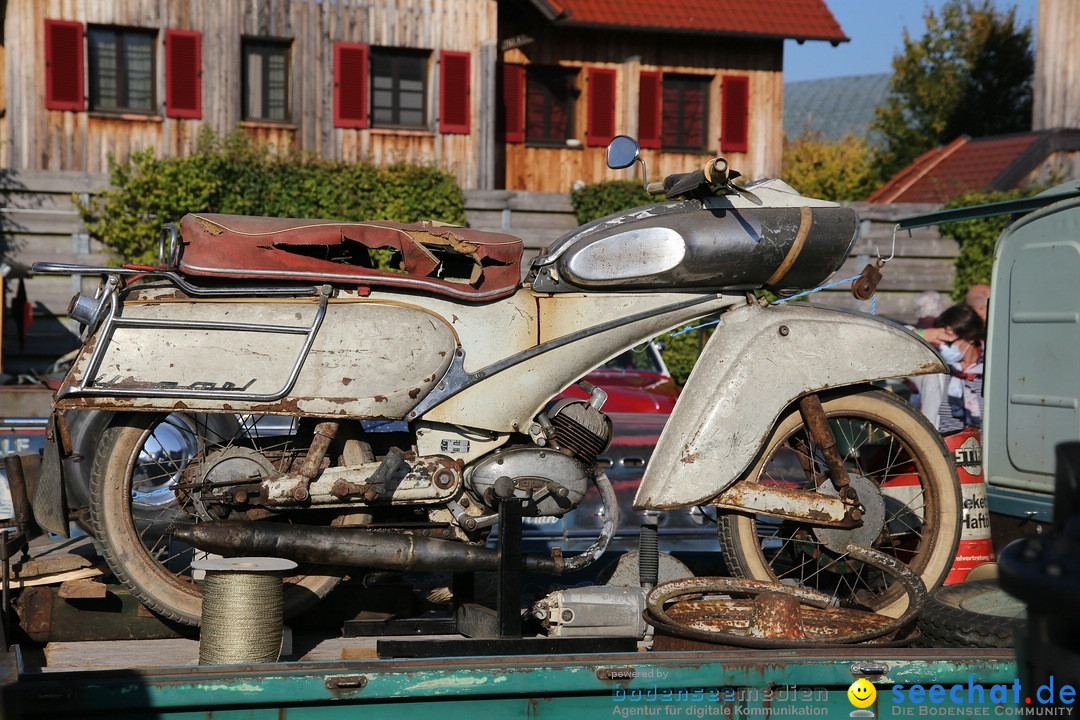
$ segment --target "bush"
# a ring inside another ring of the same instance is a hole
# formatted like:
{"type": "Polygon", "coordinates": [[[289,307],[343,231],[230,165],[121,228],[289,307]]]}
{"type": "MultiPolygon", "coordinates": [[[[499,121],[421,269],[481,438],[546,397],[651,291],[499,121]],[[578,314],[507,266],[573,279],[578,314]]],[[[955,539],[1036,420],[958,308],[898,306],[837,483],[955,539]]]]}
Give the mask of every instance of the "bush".
{"type": "MultiPolygon", "coordinates": [[[[958,302],[963,300],[965,294],[970,287],[977,284],[990,284],[996,242],[1008,221],[1009,215],[998,216],[945,224],[940,226],[941,235],[956,240],[959,244],[959,254],[955,262],[956,271],[952,298],[958,302]]],[[[974,192],[957,197],[947,203],[944,208],[949,209],[1029,197],[1043,188],[1028,188],[1019,190],[982,193],[974,192]]]]}
{"type": "Polygon", "coordinates": [[[158,238],[162,224],[177,221],[188,212],[214,212],[282,217],[411,222],[430,219],[460,225],[465,223],[464,196],[454,177],[434,167],[397,164],[385,167],[325,161],[297,153],[278,154],[238,130],[220,138],[209,128],[202,129],[192,155],[182,158],[156,158],[153,150],[135,152],[123,164],[110,160],[110,188],[90,197],[86,203],[73,199],[91,234],[120,255],[127,262],[150,264],[156,262],[158,238]]]}
{"type": "Polygon", "coordinates": [[[877,175],[870,146],[865,139],[849,134],[836,141],[831,141],[817,134],[807,133],[792,140],[785,139],[783,155],[782,179],[804,195],[834,201],[864,200],[877,186],[877,175]]]}
{"type": "Polygon", "coordinates": [[[639,182],[620,180],[616,181],[606,181],[581,187],[572,191],[571,202],[578,222],[584,224],[604,216],[655,202],[655,198],[646,193],[639,182]]]}

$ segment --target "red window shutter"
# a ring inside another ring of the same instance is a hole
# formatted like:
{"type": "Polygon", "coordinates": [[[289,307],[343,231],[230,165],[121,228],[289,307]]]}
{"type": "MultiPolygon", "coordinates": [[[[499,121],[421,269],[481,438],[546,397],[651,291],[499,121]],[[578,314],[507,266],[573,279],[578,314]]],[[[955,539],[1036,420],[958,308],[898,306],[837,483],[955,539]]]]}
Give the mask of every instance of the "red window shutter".
{"type": "Polygon", "coordinates": [[[601,68],[589,68],[588,73],[588,85],[589,95],[586,140],[587,145],[596,146],[606,145],[615,136],[616,70],[601,68]]]}
{"type": "Polygon", "coordinates": [[[638,135],[639,143],[642,148],[659,149],[661,144],[661,87],[662,77],[661,72],[641,71],[639,82],[638,135]]]}
{"type": "Polygon", "coordinates": [[[201,118],[201,33],[197,31],[166,30],[165,37],[166,93],[166,113],[167,117],[197,119],[201,118]]]}
{"type": "Polygon", "coordinates": [[[721,142],[721,152],[747,152],[748,148],[749,114],[749,78],[745,76],[731,76],[727,75],[722,77],[722,110],[723,116],[721,142]]]}
{"type": "Polygon", "coordinates": [[[524,118],[525,86],[526,74],[524,66],[507,64],[503,65],[501,101],[501,118],[502,133],[504,142],[513,143],[524,142],[524,118]]]}
{"type": "Polygon", "coordinates": [[[366,44],[334,43],[334,127],[359,129],[368,128],[368,69],[369,49],[366,44]]]}
{"type": "Polygon", "coordinates": [[[469,134],[470,128],[471,94],[470,55],[465,52],[441,51],[440,56],[440,133],[469,134]]]}
{"type": "Polygon", "coordinates": [[[45,19],[45,65],[46,83],[45,104],[47,110],[60,110],[83,111],[85,106],[85,99],[83,77],[83,25],[78,22],[45,19]]]}

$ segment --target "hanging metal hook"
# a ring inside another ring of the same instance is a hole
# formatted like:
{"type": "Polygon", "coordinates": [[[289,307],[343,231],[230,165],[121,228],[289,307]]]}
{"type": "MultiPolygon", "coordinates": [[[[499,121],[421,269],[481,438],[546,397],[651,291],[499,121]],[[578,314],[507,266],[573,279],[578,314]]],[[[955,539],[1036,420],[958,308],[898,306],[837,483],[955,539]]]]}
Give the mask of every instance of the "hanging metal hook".
{"type": "MultiPolygon", "coordinates": [[[[900,224],[898,223],[894,225],[892,236],[892,240],[890,256],[887,258],[882,258],[879,249],[877,251],[878,256],[877,265],[880,268],[890,261],[895,257],[896,239],[896,233],[900,228],[900,224]]],[[[908,232],[911,237],[911,230],[909,227],[908,232]]]]}

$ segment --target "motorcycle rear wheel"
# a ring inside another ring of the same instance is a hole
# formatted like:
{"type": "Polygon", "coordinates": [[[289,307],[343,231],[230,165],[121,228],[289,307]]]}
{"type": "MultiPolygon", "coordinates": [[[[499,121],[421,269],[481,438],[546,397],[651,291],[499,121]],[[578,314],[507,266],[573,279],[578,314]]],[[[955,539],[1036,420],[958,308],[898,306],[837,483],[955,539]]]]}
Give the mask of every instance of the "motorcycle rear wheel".
{"type": "MultiPolygon", "coordinates": [[[[195,549],[172,538],[171,530],[179,524],[198,522],[201,518],[182,509],[172,486],[184,468],[206,456],[208,452],[230,446],[241,424],[231,416],[179,413],[136,413],[121,416],[102,434],[91,470],[90,491],[91,522],[102,553],[113,574],[147,607],[164,618],[189,625],[199,625],[201,617],[202,593],[192,574],[191,561],[201,554],[195,549]]],[[[337,574],[302,574],[285,578],[283,605],[285,617],[297,614],[322,598],[341,580],[337,574]]]]}
{"type": "MultiPolygon", "coordinates": [[[[953,561],[961,532],[961,495],[955,465],[938,432],[917,410],[890,392],[875,390],[820,399],[854,485],[881,491],[885,515],[870,547],[903,560],[923,581],[929,590],[941,585],[953,561]]],[[[728,569],[735,576],[804,586],[838,597],[842,602],[864,606],[882,614],[898,618],[907,607],[907,597],[893,579],[848,558],[812,524],[725,511],[718,520],[718,533],[728,569]]],[[[812,489],[816,484],[806,471],[807,465],[827,474],[821,455],[812,447],[797,408],[782,417],[749,475],[761,482],[812,489]]]]}

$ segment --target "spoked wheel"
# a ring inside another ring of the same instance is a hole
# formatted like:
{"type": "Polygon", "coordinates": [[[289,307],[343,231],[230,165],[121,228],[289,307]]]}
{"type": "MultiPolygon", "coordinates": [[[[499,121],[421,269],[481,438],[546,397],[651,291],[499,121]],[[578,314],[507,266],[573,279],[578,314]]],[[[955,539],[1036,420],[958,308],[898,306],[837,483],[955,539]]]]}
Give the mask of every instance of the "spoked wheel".
{"type": "MultiPolygon", "coordinates": [[[[191,488],[193,478],[211,482],[220,477],[245,478],[277,470],[271,458],[280,464],[289,463],[306,449],[295,447],[295,437],[287,428],[278,430],[269,438],[260,438],[260,426],[236,416],[176,412],[169,414],[141,412],[120,417],[101,437],[91,472],[91,520],[105,560],[116,577],[147,607],[168,619],[195,626],[200,623],[202,595],[190,565],[204,553],[171,537],[176,527],[211,519],[197,489],[191,488]]],[[[337,575],[307,574],[285,578],[284,607],[285,616],[304,610],[329,592],[340,579],[337,575]]]]}
{"type": "MultiPolygon", "coordinates": [[[[727,565],[736,576],[804,586],[896,618],[903,612],[908,600],[888,575],[850,557],[843,549],[850,539],[902,560],[931,590],[943,581],[954,558],[961,530],[960,491],[955,467],[937,431],[914,408],[886,391],[877,390],[822,399],[822,405],[855,490],[867,510],[861,527],[843,530],[758,515],[721,513],[718,530],[727,565]]],[[[823,459],[804,428],[798,409],[783,416],[750,476],[763,483],[836,495],[823,459]]]]}

